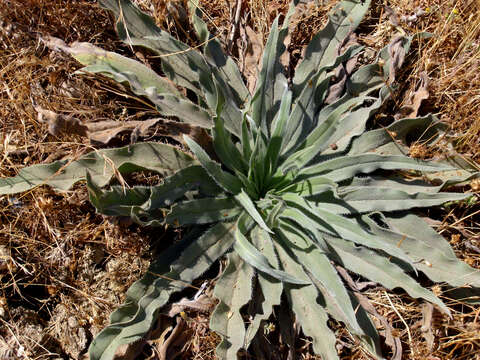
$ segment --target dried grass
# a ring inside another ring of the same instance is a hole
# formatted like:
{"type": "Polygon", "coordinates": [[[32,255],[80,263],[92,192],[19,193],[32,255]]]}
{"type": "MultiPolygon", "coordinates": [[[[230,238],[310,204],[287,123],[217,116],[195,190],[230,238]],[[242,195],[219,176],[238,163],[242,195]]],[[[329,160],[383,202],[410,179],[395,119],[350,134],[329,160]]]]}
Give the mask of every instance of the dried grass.
{"type": "MultiPolygon", "coordinates": [[[[120,303],[128,286],[145,271],[155,239],[149,232],[136,227],[110,223],[96,214],[88,202],[85,190],[80,186],[62,195],[41,187],[23,195],[0,198],[0,354],[0,358],[81,358],[91,337],[105,325],[108,313],[120,303]]],[[[48,52],[38,41],[38,35],[53,35],[68,41],[88,41],[110,50],[130,51],[117,43],[110,17],[89,0],[13,0],[0,2],[0,126],[0,176],[12,176],[23,166],[65,158],[73,158],[88,150],[88,144],[74,136],[53,137],[37,119],[31,98],[44,108],[81,119],[109,119],[126,120],[139,110],[148,115],[150,108],[124,97],[125,91],[113,83],[89,76],[71,76],[79,65],[70,58],[48,52]]],[[[394,115],[417,87],[422,72],[426,71],[430,79],[429,98],[422,103],[420,114],[435,111],[450,125],[456,151],[478,161],[480,152],[479,85],[479,41],[480,31],[479,2],[472,0],[386,0],[399,19],[413,15],[419,8],[429,11],[412,24],[400,23],[408,32],[427,31],[437,34],[435,38],[415,44],[413,54],[400,75],[402,86],[388,115],[394,115]]],[[[454,314],[451,320],[435,314],[429,330],[422,327],[421,304],[402,293],[371,289],[366,293],[379,313],[392,324],[405,349],[404,359],[474,359],[480,351],[480,313],[477,307],[447,299],[446,292],[442,295],[454,314]],[[433,345],[426,340],[428,330],[433,336],[433,345]]],[[[480,268],[479,206],[455,205],[446,213],[429,214],[443,221],[438,229],[449,239],[457,254],[472,266],[480,268]]],[[[150,12],[161,26],[194,46],[196,42],[182,13],[186,6],[186,1],[137,0],[141,7],[150,12]]],[[[311,5],[297,18],[289,47],[294,54],[291,61],[297,61],[303,47],[325,22],[327,12],[334,2],[322,5],[311,5]]],[[[265,40],[275,15],[287,11],[287,0],[271,0],[264,2],[249,0],[242,3],[242,21],[256,31],[265,40]]],[[[218,337],[206,328],[207,314],[188,313],[191,339],[182,357],[186,359],[212,359],[218,337]]],[[[360,30],[360,41],[375,50],[387,45],[397,30],[378,0],[360,30]]],[[[209,26],[225,45],[232,30],[236,1],[202,1],[204,11],[209,17],[209,26]]],[[[332,323],[341,341],[341,359],[369,359],[344,328],[332,323]]],[[[308,342],[298,338],[298,359],[313,359],[308,342]]],[[[280,344],[278,330],[269,335],[270,342],[278,344],[278,359],[286,355],[287,347],[280,344]]],[[[415,150],[420,158],[428,151],[419,145],[415,150]]],[[[148,184],[155,178],[131,178],[148,184]]],[[[435,285],[434,290],[441,295],[445,288],[435,285]]],[[[436,153],[445,154],[452,150],[437,148],[436,153]]],[[[238,50],[233,46],[232,55],[238,57],[238,50]]],[[[478,191],[478,185],[472,184],[472,189],[478,191]]]]}

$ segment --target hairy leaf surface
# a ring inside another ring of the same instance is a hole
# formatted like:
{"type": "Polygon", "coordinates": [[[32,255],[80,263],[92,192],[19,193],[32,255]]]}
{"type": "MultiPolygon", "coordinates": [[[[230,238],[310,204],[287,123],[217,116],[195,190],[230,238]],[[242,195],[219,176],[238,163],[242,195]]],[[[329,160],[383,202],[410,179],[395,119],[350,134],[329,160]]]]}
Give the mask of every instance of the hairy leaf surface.
{"type": "Polygon", "coordinates": [[[252,298],[252,281],[254,273],[253,268],[246,263],[236,253],[229,253],[227,257],[227,266],[219,279],[215,287],[214,296],[220,301],[212,315],[210,321],[210,328],[222,335],[222,340],[216,349],[217,356],[223,359],[232,360],[237,360],[237,351],[246,346],[246,331],[240,311],[241,307],[247,303],[252,298]]]}
{"type": "Polygon", "coordinates": [[[166,304],[172,293],[182,290],[196,278],[210,267],[214,261],[224,254],[231,246],[234,240],[233,235],[235,224],[218,223],[204,233],[193,232],[190,236],[186,236],[181,243],[171,247],[159,260],[151,265],[149,270],[143,278],[132,285],[128,291],[124,305],[111,314],[110,324],[96,336],[89,349],[90,357],[94,359],[106,360],[114,358],[116,350],[121,344],[128,344],[141,339],[147,334],[156,319],[160,308],[166,304]]]}
{"type": "Polygon", "coordinates": [[[120,148],[99,150],[87,154],[74,161],[61,160],[48,164],[34,165],[20,170],[18,175],[12,178],[0,178],[0,194],[12,194],[29,190],[40,185],[48,185],[58,190],[68,190],[76,183],[86,179],[86,171],[90,173],[92,181],[99,186],[105,186],[117,172],[125,174],[145,170],[154,171],[164,175],[168,175],[188,166],[197,163],[191,156],[170,145],[157,143],[139,143],[120,148]]]}

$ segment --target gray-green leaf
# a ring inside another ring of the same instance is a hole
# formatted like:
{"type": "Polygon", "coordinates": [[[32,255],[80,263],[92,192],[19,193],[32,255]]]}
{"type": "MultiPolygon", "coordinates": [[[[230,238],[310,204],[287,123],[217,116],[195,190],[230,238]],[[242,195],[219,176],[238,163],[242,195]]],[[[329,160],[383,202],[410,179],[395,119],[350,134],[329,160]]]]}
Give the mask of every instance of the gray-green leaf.
{"type": "Polygon", "coordinates": [[[411,296],[415,298],[422,298],[440,307],[445,313],[450,315],[450,311],[442,301],[430,291],[424,288],[412,278],[403,272],[403,270],[383,256],[367,248],[355,246],[354,243],[333,237],[327,237],[327,242],[332,246],[336,253],[340,264],[350,270],[371,280],[379,283],[391,290],[398,287],[403,289],[411,296]]]}
{"type": "Polygon", "coordinates": [[[234,249],[240,256],[244,260],[253,267],[283,282],[301,285],[311,284],[311,282],[307,280],[301,280],[283,271],[276,269],[270,264],[268,259],[252,244],[240,230],[241,226],[237,226],[237,229],[235,233],[236,240],[234,244],[234,249]]]}
{"type": "Polygon", "coordinates": [[[90,174],[93,182],[101,187],[107,184],[117,172],[124,174],[144,170],[155,171],[165,176],[196,163],[191,156],[172,146],[165,144],[147,142],[114,149],[106,149],[91,152],[74,161],[62,160],[48,164],[34,165],[20,170],[19,174],[12,178],[0,178],[0,194],[12,194],[29,190],[40,185],[48,185],[58,190],[67,190],[79,181],[85,180],[87,170],[90,174]]]}
{"type": "Polygon", "coordinates": [[[89,348],[90,360],[113,360],[118,346],[138,341],[146,336],[151,327],[156,320],[160,309],[166,304],[172,294],[183,289],[195,279],[202,274],[221,256],[230,248],[234,240],[233,235],[235,224],[229,223],[218,223],[201,235],[194,231],[190,236],[185,236],[183,240],[170,248],[155,262],[151,265],[149,270],[142,279],[133,284],[128,291],[124,305],[112,313],[109,325],[96,336],[89,348]]]}
{"type": "Polygon", "coordinates": [[[237,360],[237,352],[242,348],[246,348],[246,343],[245,341],[246,333],[244,321],[240,312],[241,307],[251,300],[252,294],[252,281],[254,274],[253,268],[245,262],[235,253],[229,253],[227,257],[228,263],[223,273],[217,281],[215,286],[214,295],[220,301],[211,316],[210,323],[210,328],[221,336],[222,340],[216,349],[216,353],[219,359],[230,360],[237,360]]]}
{"type": "Polygon", "coordinates": [[[233,198],[220,198],[203,198],[178,202],[172,206],[171,210],[166,217],[166,222],[178,226],[197,224],[205,224],[228,220],[237,217],[243,210],[233,198]]]}
{"type": "Polygon", "coordinates": [[[299,94],[301,90],[305,87],[307,82],[315,72],[319,68],[333,62],[337,54],[338,48],[349,34],[355,30],[365,15],[370,5],[370,0],[364,0],[360,1],[352,0],[343,0],[334,9],[330,15],[330,19],[326,26],[317,34],[314,37],[307,47],[304,60],[297,67],[293,81],[295,94],[299,94]]]}
{"type": "MultiPolygon", "coordinates": [[[[313,348],[316,354],[320,354],[322,358],[330,360],[339,359],[335,346],[336,341],[335,336],[331,329],[327,326],[328,317],[327,313],[323,306],[318,302],[321,298],[316,287],[312,285],[301,287],[293,286],[289,284],[285,284],[285,292],[292,309],[296,316],[296,320],[300,325],[305,335],[312,338],[313,348]]],[[[306,282],[310,280],[300,264],[299,264],[289,255],[285,249],[286,245],[281,241],[275,243],[275,248],[284,271],[289,273],[306,282]]]]}

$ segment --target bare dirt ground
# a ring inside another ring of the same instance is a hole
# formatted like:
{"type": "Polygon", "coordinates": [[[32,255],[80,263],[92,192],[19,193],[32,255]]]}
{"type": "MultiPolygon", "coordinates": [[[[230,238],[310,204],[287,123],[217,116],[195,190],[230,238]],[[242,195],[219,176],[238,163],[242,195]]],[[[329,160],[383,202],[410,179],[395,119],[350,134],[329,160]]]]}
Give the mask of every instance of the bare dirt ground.
{"type": "MultiPolygon", "coordinates": [[[[15,196],[0,196],[0,359],[83,359],[93,336],[107,324],[110,312],[120,304],[128,287],[144,273],[152,257],[174,233],[141,229],[134,225],[112,222],[94,212],[84,187],[80,185],[65,193],[56,193],[45,187],[15,196]]],[[[39,39],[47,35],[55,36],[68,42],[83,41],[136,58],[155,66],[155,60],[140,52],[132,51],[117,41],[111,17],[92,0],[2,0],[0,4],[0,176],[13,176],[24,166],[77,157],[91,149],[90,141],[75,134],[54,134],[38,116],[38,107],[85,121],[114,120],[123,121],[142,120],[155,115],[154,108],[143,100],[131,96],[127,89],[103,78],[87,75],[73,75],[80,65],[70,57],[48,50],[39,39]]],[[[473,0],[376,0],[358,31],[359,41],[373,53],[389,43],[399,33],[432,32],[436,37],[415,43],[399,76],[400,87],[384,110],[382,117],[392,116],[402,111],[422,115],[433,112],[450,127],[451,147],[428,148],[421,144],[412,144],[411,156],[428,158],[457,152],[475,164],[480,160],[480,2],[473,0]]],[[[452,309],[453,319],[448,319],[400,291],[392,292],[376,287],[365,292],[380,314],[386,318],[403,344],[403,359],[480,359],[480,307],[448,299],[441,284],[432,288],[452,309]]],[[[238,2],[231,0],[202,0],[202,4],[210,27],[240,64],[247,80],[252,81],[273,17],[287,10],[287,0],[244,0],[240,10],[242,15],[233,42],[229,42],[238,2]]],[[[476,268],[480,268],[480,205],[463,203],[430,213],[439,231],[448,239],[460,258],[476,268]]],[[[191,311],[184,315],[186,325],[180,341],[150,343],[138,354],[140,359],[161,358],[159,352],[168,350],[166,359],[173,358],[173,343],[180,359],[214,359],[214,350],[219,338],[208,330],[208,313],[191,311]]],[[[323,1],[305,3],[294,20],[289,48],[291,55],[289,72],[300,56],[302,49],[326,21],[326,13],[337,1],[323,1]]],[[[140,6],[155,17],[157,24],[193,46],[197,43],[185,12],[185,1],[136,0],[140,6]]],[[[340,325],[331,323],[340,339],[338,349],[342,359],[369,359],[340,325]]],[[[281,342],[277,325],[268,337],[280,360],[288,353],[281,342]]],[[[308,341],[300,335],[295,355],[299,359],[313,359],[308,341]]],[[[129,140],[128,135],[120,134],[114,141],[115,146],[129,140]]],[[[155,176],[131,180],[148,183],[156,181],[155,176]]],[[[480,184],[473,182],[467,190],[480,191],[480,184]]]]}

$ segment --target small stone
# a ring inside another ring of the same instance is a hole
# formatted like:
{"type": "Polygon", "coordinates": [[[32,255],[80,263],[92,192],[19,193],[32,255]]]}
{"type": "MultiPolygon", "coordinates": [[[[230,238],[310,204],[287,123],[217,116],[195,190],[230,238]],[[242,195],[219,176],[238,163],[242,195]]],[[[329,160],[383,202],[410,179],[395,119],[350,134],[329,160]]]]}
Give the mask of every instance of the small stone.
{"type": "Polygon", "coordinates": [[[10,261],[10,257],[9,253],[7,249],[4,245],[0,245],[0,273],[9,271],[8,270],[8,264],[10,261]]]}

